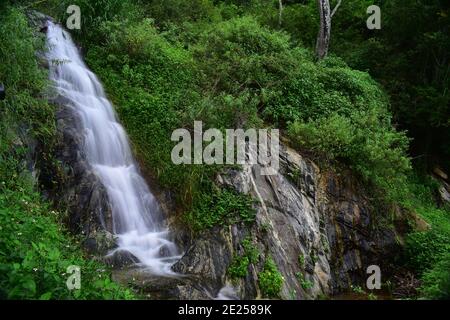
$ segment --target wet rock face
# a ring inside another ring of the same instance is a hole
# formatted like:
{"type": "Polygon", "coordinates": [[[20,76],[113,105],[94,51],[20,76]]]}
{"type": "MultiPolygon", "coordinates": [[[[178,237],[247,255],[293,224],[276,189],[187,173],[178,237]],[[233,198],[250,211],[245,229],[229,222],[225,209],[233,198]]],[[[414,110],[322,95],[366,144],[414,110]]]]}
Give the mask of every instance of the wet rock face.
{"type": "Polygon", "coordinates": [[[53,18],[37,11],[33,10],[29,10],[28,12],[27,10],[27,15],[30,26],[37,32],[45,33],[46,31],[46,25],[47,21],[53,21],[53,18]]]}
{"type": "Polygon", "coordinates": [[[207,277],[205,283],[211,291],[219,291],[226,278],[226,267],[230,264],[232,257],[232,248],[228,247],[231,245],[230,238],[226,229],[216,228],[208,232],[199,236],[185,254],[183,259],[178,262],[173,268],[174,271],[182,274],[195,275],[207,277]],[[205,255],[208,259],[204,259],[205,255]]]}
{"type": "Polygon", "coordinates": [[[86,243],[91,252],[106,252],[108,248],[107,242],[113,247],[114,241],[103,241],[106,239],[105,232],[112,233],[113,229],[112,222],[112,214],[106,190],[88,163],[82,149],[84,138],[77,124],[81,122],[80,120],[68,101],[64,101],[60,98],[56,98],[54,102],[58,107],[57,118],[57,123],[58,141],[55,152],[55,158],[59,161],[59,165],[57,184],[57,189],[53,195],[54,199],[60,207],[68,209],[68,224],[71,230],[77,233],[81,233],[86,236],[86,243]]]}
{"type": "Polygon", "coordinates": [[[442,205],[446,205],[450,204],[450,180],[448,174],[438,167],[435,167],[433,171],[434,178],[437,182],[439,185],[439,203],[442,205]]]}
{"type": "Polygon", "coordinates": [[[380,266],[382,271],[389,272],[389,263],[398,250],[397,236],[393,228],[372,209],[355,180],[349,176],[338,176],[334,174],[322,173],[316,165],[290,148],[283,147],[281,154],[281,169],[277,175],[269,176],[259,175],[259,166],[246,166],[242,171],[231,170],[219,176],[217,180],[221,184],[252,196],[256,201],[256,223],[251,227],[236,225],[222,229],[218,228],[203,232],[201,236],[193,239],[181,261],[173,268],[180,273],[191,274],[201,277],[203,285],[216,294],[220,288],[232,283],[240,298],[251,299],[262,296],[258,288],[258,273],[262,271],[266,258],[271,256],[284,279],[284,283],[280,295],[283,299],[306,299],[335,294],[349,289],[352,284],[363,285],[367,278],[366,271],[369,266],[375,264],[380,266]],[[259,262],[251,265],[245,279],[234,281],[227,276],[227,270],[232,260],[233,256],[242,252],[242,239],[250,237],[260,254],[259,262]]]}
{"type": "Polygon", "coordinates": [[[363,287],[368,276],[366,272],[369,265],[378,265],[386,276],[392,272],[390,263],[401,248],[393,221],[389,221],[389,212],[376,211],[369,205],[368,200],[356,191],[359,189],[354,179],[347,177],[338,177],[334,175],[327,175],[322,178],[325,185],[323,196],[319,200],[320,210],[324,218],[325,232],[329,243],[331,255],[329,260],[331,275],[330,288],[332,293],[336,294],[349,289],[352,284],[357,284],[363,287]]]}
{"type": "MultiPolygon", "coordinates": [[[[227,276],[228,267],[232,261],[234,253],[240,250],[240,244],[245,237],[249,234],[248,230],[243,226],[234,225],[226,228],[217,227],[202,233],[193,239],[182,259],[174,265],[172,269],[179,274],[187,275],[195,279],[202,292],[210,297],[217,297],[220,291],[228,281],[227,276]]],[[[253,281],[254,277],[253,268],[240,288],[241,297],[255,298],[257,294],[257,289],[253,281]]],[[[182,292],[190,292],[191,289],[183,287],[182,292]]],[[[179,299],[190,299],[188,296],[184,295],[179,299]]]]}

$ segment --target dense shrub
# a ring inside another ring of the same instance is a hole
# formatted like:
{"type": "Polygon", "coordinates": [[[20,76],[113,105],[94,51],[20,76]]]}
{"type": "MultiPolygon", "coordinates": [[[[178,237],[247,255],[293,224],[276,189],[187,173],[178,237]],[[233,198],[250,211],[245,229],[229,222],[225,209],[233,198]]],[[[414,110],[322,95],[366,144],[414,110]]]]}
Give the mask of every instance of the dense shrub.
{"type": "Polygon", "coordinates": [[[224,189],[218,189],[220,190],[215,190],[211,193],[203,193],[199,195],[200,199],[195,199],[198,204],[194,209],[187,214],[187,219],[194,229],[200,230],[219,225],[227,225],[234,224],[239,222],[250,223],[254,222],[256,213],[252,206],[252,201],[250,197],[236,193],[235,191],[224,189]]]}
{"type": "Polygon", "coordinates": [[[129,291],[112,282],[110,272],[104,265],[85,258],[81,250],[81,243],[67,234],[61,227],[61,214],[51,210],[48,205],[41,201],[38,194],[34,193],[27,184],[23,182],[23,187],[12,190],[1,189],[0,197],[0,297],[11,299],[133,299],[133,294],[129,291]],[[81,286],[79,290],[69,291],[66,286],[66,282],[71,274],[66,274],[68,266],[79,266],[81,273],[81,286]]]}
{"type": "Polygon", "coordinates": [[[94,1],[88,0],[65,0],[63,1],[58,1],[50,10],[54,12],[55,17],[65,25],[65,21],[69,18],[69,14],[66,11],[70,5],[76,5],[80,7],[81,17],[81,29],[76,29],[71,31],[77,40],[84,45],[88,46],[93,43],[104,41],[104,38],[100,37],[101,33],[98,33],[98,29],[104,22],[116,20],[124,21],[135,20],[142,17],[142,11],[137,5],[136,1],[132,0],[98,0],[94,1]]]}
{"type": "Polygon", "coordinates": [[[409,159],[405,156],[408,143],[407,138],[394,130],[387,119],[382,119],[383,115],[379,115],[375,112],[353,111],[349,118],[334,112],[330,116],[309,122],[296,122],[289,126],[289,135],[297,145],[310,150],[317,151],[331,160],[337,160],[347,164],[369,182],[380,188],[389,191],[396,187],[394,182],[403,180],[410,167],[409,159]]]}
{"type": "Polygon", "coordinates": [[[197,22],[205,20],[208,21],[216,21],[220,19],[220,14],[218,9],[214,5],[212,0],[193,0],[189,1],[181,0],[151,0],[145,5],[150,14],[155,20],[158,25],[166,25],[169,23],[176,23],[180,24],[186,22],[197,22]]]}
{"type": "Polygon", "coordinates": [[[169,44],[162,36],[158,34],[151,20],[144,20],[140,23],[133,23],[109,22],[104,24],[100,30],[106,39],[106,46],[92,46],[87,54],[87,61],[104,82],[105,86],[117,108],[118,113],[126,128],[139,155],[149,168],[153,168],[162,185],[171,188],[184,198],[184,192],[195,184],[196,172],[200,169],[193,167],[187,168],[173,165],[170,156],[174,143],[170,141],[172,131],[185,125],[194,125],[186,120],[189,116],[188,111],[190,105],[195,104],[198,99],[197,94],[194,90],[196,82],[193,63],[188,52],[182,48],[169,44]]]}
{"type": "Polygon", "coordinates": [[[258,275],[258,282],[262,293],[265,297],[274,298],[279,296],[284,280],[276,265],[271,257],[268,257],[265,263],[263,271],[258,275]]]}
{"type": "Polygon", "coordinates": [[[421,296],[430,299],[439,299],[448,298],[450,273],[448,254],[450,251],[450,211],[448,207],[442,207],[438,208],[434,202],[434,198],[439,186],[433,178],[414,175],[408,178],[407,184],[404,188],[407,190],[398,201],[406,208],[419,214],[430,225],[430,230],[419,232],[413,232],[408,235],[406,239],[404,255],[406,265],[417,272],[418,276],[422,279],[422,284],[420,292],[421,296]]]}
{"type": "Polygon", "coordinates": [[[44,94],[44,90],[48,82],[46,73],[42,71],[39,67],[35,56],[36,50],[44,48],[44,43],[43,39],[32,35],[27,22],[25,15],[18,10],[12,9],[8,9],[0,13],[0,19],[2,19],[2,27],[0,30],[0,55],[2,59],[0,66],[0,78],[6,87],[7,93],[6,100],[2,102],[2,108],[0,111],[5,124],[7,119],[12,121],[19,121],[25,126],[31,128],[35,138],[44,139],[48,138],[52,133],[55,127],[52,118],[48,116],[53,114],[53,109],[47,102],[44,94]]]}
{"type": "Polygon", "coordinates": [[[390,189],[397,180],[403,180],[410,167],[410,163],[407,157],[408,140],[404,134],[395,130],[392,125],[386,96],[377,84],[365,73],[349,69],[341,60],[334,58],[329,58],[318,64],[303,60],[298,69],[287,82],[283,91],[265,111],[266,116],[275,121],[288,124],[288,134],[297,146],[314,151],[329,160],[337,160],[348,165],[369,182],[384,189],[390,189]]]}
{"type": "Polygon", "coordinates": [[[283,33],[274,32],[260,26],[254,18],[248,17],[240,17],[210,26],[201,34],[198,41],[192,48],[193,55],[199,62],[202,70],[206,76],[204,86],[211,90],[218,91],[224,91],[231,94],[239,94],[245,89],[257,92],[268,89],[283,78],[292,66],[293,59],[290,55],[289,37],[283,33]]]}
{"type": "Polygon", "coordinates": [[[227,271],[231,278],[242,278],[246,277],[248,273],[248,269],[249,265],[257,263],[260,255],[258,250],[253,244],[251,238],[245,238],[242,242],[243,251],[241,255],[235,255],[227,271]]]}
{"type": "Polygon", "coordinates": [[[450,300],[450,253],[447,251],[441,260],[434,265],[431,269],[424,274],[423,279],[423,283],[421,293],[424,297],[429,299],[433,299],[450,300]]]}
{"type": "Polygon", "coordinates": [[[434,229],[427,232],[419,232],[410,234],[407,239],[406,246],[406,253],[409,265],[420,273],[422,273],[433,268],[442,258],[444,254],[450,253],[450,235],[440,232],[434,229]]]}

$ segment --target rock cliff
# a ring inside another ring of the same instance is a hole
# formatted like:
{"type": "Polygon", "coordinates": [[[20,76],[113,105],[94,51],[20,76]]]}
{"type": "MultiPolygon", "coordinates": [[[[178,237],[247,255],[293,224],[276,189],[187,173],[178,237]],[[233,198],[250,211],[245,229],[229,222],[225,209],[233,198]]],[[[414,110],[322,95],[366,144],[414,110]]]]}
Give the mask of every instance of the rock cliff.
{"type": "Polygon", "coordinates": [[[281,171],[275,176],[262,176],[258,166],[247,166],[241,171],[231,170],[219,176],[217,180],[221,184],[251,195],[256,201],[256,224],[250,228],[244,225],[235,225],[225,228],[217,228],[203,233],[193,238],[187,248],[185,256],[174,266],[175,270],[184,274],[194,275],[202,279],[203,287],[214,296],[227,284],[233,286],[240,297],[250,299],[261,297],[261,293],[258,287],[258,274],[262,271],[264,261],[268,256],[272,257],[284,279],[281,295],[284,299],[306,299],[332,295],[348,290],[354,284],[364,284],[367,277],[366,270],[371,265],[378,265],[387,276],[391,270],[391,263],[401,247],[400,237],[395,230],[395,223],[389,214],[377,211],[371,206],[361,187],[351,175],[345,176],[320,170],[313,162],[303,157],[291,148],[283,147],[281,155],[281,171]],[[249,238],[260,253],[259,262],[250,266],[246,278],[239,281],[230,279],[226,272],[232,257],[243,252],[242,241],[249,238]]]}

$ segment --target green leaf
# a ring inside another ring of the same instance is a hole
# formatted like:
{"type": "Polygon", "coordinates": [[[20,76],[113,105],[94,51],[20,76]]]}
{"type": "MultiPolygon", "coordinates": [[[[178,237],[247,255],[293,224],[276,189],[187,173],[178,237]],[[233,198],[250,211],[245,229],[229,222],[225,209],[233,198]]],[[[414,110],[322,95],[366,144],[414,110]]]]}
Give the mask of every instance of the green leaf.
{"type": "Polygon", "coordinates": [[[52,293],[51,292],[47,292],[47,293],[42,294],[39,299],[40,300],[50,300],[52,296],[52,293]]]}

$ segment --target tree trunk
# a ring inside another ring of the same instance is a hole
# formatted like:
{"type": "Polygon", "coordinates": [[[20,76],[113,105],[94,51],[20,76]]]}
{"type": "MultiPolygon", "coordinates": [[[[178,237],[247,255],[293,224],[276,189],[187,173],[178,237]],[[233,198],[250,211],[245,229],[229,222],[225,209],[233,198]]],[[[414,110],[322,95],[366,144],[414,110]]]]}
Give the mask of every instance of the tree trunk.
{"type": "Polygon", "coordinates": [[[279,4],[279,15],[278,20],[279,28],[283,27],[282,26],[282,21],[283,5],[282,0],[278,0],[279,4]]]}
{"type": "Polygon", "coordinates": [[[331,33],[331,10],[329,0],[317,0],[319,8],[320,16],[320,27],[316,45],[316,54],[318,59],[322,59],[326,57],[328,53],[329,46],[331,33]]]}

